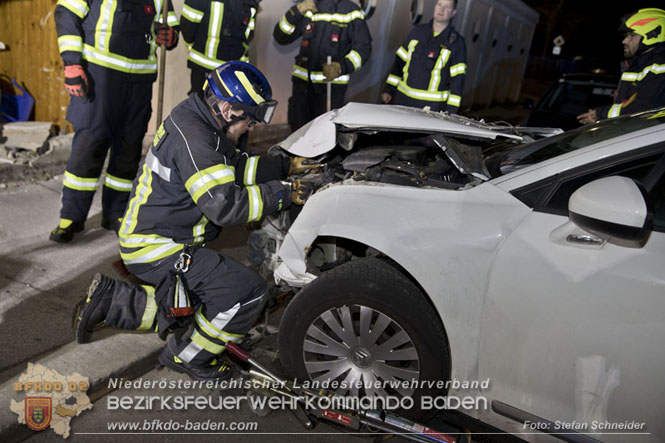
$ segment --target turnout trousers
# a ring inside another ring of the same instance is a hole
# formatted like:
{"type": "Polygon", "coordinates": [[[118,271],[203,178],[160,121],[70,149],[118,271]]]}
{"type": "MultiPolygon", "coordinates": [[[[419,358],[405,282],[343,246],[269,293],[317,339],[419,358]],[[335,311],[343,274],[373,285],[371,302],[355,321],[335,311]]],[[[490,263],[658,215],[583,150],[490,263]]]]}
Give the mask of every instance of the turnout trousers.
{"type": "Polygon", "coordinates": [[[151,114],[152,81],[131,81],[128,76],[93,64],[88,64],[89,98],[84,101],[77,97],[71,97],[66,119],[71,122],[75,131],[71,154],[67,163],[63,185],[61,218],[82,221],[86,220],[95,192],[98,187],[105,160],[110,149],[108,165],[104,179],[102,199],[103,218],[116,219],[123,216],[142,153],[142,142],[151,114]]]}
{"type": "MultiPolygon", "coordinates": [[[[288,106],[288,122],[293,132],[310,121],[326,112],[327,100],[326,84],[316,84],[292,77],[293,88],[292,95],[289,99],[288,106]]],[[[347,87],[347,84],[332,84],[331,89],[331,109],[337,109],[344,106],[345,95],[347,87]]]]}
{"type": "MultiPolygon", "coordinates": [[[[266,283],[259,275],[240,263],[216,251],[200,247],[190,247],[191,264],[184,276],[189,297],[195,312],[192,317],[194,328],[181,337],[172,336],[169,345],[171,351],[183,361],[201,367],[224,351],[227,342],[239,341],[255,323],[265,304],[266,283]]],[[[126,267],[138,277],[152,285],[140,286],[121,281],[115,281],[111,303],[104,326],[127,329],[154,330],[161,324],[159,316],[164,314],[160,307],[161,288],[181,255],[176,253],[157,262],[144,264],[131,264],[126,267]],[[154,287],[158,288],[156,301],[154,287]]]]}

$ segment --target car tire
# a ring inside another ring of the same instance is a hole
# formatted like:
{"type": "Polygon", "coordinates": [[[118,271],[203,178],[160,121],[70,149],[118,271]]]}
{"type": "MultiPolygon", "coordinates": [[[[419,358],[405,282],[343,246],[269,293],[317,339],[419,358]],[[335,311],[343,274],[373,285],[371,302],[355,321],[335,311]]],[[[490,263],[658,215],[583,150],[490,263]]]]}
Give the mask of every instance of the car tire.
{"type": "Polygon", "coordinates": [[[432,306],[418,287],[395,266],[380,258],[365,258],[352,261],[326,272],[299,292],[287,306],[281,321],[279,337],[280,358],[285,371],[298,379],[322,382],[331,380],[346,381],[346,385],[331,390],[341,395],[360,397],[380,395],[396,398],[412,397],[413,406],[399,412],[411,418],[424,420],[439,412],[420,408],[422,396],[444,396],[447,390],[441,386],[423,386],[422,381],[444,381],[449,379],[450,373],[449,347],[444,329],[432,306]],[[374,390],[355,387],[369,382],[373,385],[386,386],[385,380],[406,380],[410,377],[419,380],[414,389],[408,389],[404,386],[374,390]]]}

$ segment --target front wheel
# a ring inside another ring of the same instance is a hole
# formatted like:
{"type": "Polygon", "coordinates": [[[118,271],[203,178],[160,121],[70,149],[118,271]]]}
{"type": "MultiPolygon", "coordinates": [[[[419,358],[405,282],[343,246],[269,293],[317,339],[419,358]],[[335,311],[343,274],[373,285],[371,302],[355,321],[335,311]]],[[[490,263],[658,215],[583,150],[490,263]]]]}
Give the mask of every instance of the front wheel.
{"type": "Polygon", "coordinates": [[[333,387],[336,394],[355,397],[373,396],[388,397],[412,397],[414,409],[401,412],[414,418],[426,418],[438,411],[423,411],[418,408],[422,396],[445,395],[445,390],[428,381],[448,380],[450,373],[449,349],[445,332],[434,309],[416,285],[407,278],[397,269],[381,259],[365,258],[346,263],[325,273],[303,289],[288,305],[282,318],[279,336],[281,361],[286,371],[295,377],[333,387]]]}

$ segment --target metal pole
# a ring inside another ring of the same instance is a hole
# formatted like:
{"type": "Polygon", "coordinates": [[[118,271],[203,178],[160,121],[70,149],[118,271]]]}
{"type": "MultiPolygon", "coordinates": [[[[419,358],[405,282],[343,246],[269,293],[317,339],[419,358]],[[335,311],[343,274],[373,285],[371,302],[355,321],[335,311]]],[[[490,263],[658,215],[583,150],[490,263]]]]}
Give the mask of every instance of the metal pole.
{"type": "MultiPolygon", "coordinates": [[[[331,111],[331,80],[327,80],[327,87],[326,91],[327,95],[326,100],[326,108],[327,112],[331,111]]],[[[327,57],[327,63],[329,66],[332,62],[331,56],[329,54],[327,57]]]]}
{"type": "MultiPolygon", "coordinates": [[[[166,48],[164,44],[160,47],[158,78],[158,95],[157,104],[156,127],[157,128],[161,125],[162,121],[164,88],[165,76],[165,68],[166,48]]],[[[162,19],[163,23],[168,25],[168,0],[163,0],[162,11],[162,19]]]]}

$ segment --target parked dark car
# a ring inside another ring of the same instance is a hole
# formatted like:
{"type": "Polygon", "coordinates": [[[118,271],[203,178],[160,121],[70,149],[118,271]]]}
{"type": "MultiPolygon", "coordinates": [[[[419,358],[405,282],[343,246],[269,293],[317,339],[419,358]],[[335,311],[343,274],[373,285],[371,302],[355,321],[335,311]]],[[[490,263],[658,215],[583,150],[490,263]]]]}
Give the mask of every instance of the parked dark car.
{"type": "Polygon", "coordinates": [[[551,87],[533,108],[532,111],[524,126],[541,127],[556,127],[566,130],[579,127],[576,116],[596,107],[611,104],[619,81],[618,76],[605,74],[564,74],[557,84],[551,87]]]}

